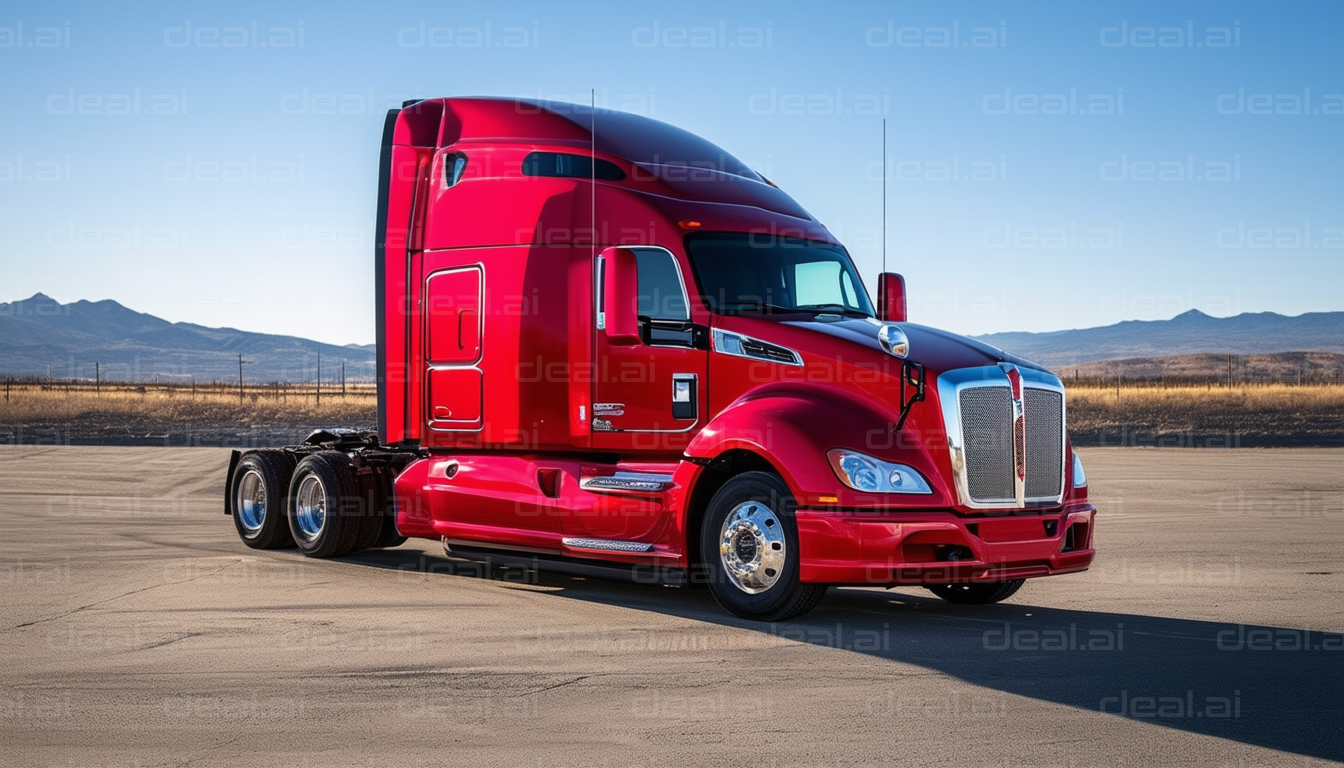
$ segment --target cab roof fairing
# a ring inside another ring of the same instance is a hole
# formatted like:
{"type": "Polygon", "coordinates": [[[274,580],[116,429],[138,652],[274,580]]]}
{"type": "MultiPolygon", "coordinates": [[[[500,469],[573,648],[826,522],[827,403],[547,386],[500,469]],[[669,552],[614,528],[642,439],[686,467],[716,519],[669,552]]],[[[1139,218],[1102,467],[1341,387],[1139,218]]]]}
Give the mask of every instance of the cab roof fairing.
{"type": "MultiPolygon", "coordinates": [[[[741,206],[788,217],[788,222],[723,210],[725,217],[697,209],[688,213],[686,219],[720,219],[734,231],[787,230],[783,233],[837,243],[833,235],[793,199],[722,148],[690,132],[647,117],[619,111],[551,101],[481,97],[427,99],[408,105],[398,116],[393,144],[439,149],[459,145],[547,145],[621,161],[632,182],[611,184],[631,191],[684,203],[741,206]]],[[[714,222],[705,220],[704,229],[712,229],[714,222]]]]}

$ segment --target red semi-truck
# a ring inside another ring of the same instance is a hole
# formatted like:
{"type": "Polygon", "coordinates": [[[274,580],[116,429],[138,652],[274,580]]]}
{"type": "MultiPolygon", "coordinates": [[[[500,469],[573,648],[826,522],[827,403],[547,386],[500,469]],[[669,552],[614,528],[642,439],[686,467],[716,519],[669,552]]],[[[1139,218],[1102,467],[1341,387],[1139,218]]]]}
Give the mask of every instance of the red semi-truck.
{"type": "Polygon", "coordinates": [[[441,540],[452,557],[624,575],[670,584],[707,586],[720,606],[742,617],[775,621],[803,614],[833,585],[920,586],[953,603],[989,603],[1009,597],[1029,578],[1080,571],[1093,561],[1093,514],[1081,465],[1068,440],[1062,382],[1041,367],[974,340],[906,321],[905,286],[899,274],[879,275],[875,308],[847,251],[827,229],[774,184],[719,147],[683,130],[644,117],[554,102],[487,98],[412,101],[388,114],[382,145],[376,244],[378,431],[322,430],[295,447],[232,454],[225,503],[245,544],[257,548],[298,547],[306,556],[334,557],[415,537],[441,540]]]}

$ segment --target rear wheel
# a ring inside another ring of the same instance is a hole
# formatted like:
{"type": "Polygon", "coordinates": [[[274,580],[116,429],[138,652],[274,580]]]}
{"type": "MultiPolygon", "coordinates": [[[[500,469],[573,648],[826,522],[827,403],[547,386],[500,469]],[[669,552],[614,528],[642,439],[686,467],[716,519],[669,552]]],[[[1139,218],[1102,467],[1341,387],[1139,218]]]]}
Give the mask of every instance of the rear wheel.
{"type": "Polygon", "coordinates": [[[958,604],[985,604],[996,603],[1006,599],[1016,593],[1024,583],[1024,578],[999,582],[935,585],[926,587],[934,594],[946,601],[958,604]]]}
{"type": "Polygon", "coordinates": [[[247,546],[257,549],[268,549],[292,547],[294,543],[286,517],[286,507],[291,476],[295,467],[295,460],[290,454],[276,450],[249,451],[241,457],[232,478],[232,486],[229,490],[230,507],[238,534],[247,546]]]}
{"type": "Polygon", "coordinates": [[[304,554],[311,557],[324,558],[342,556],[361,546],[369,546],[375,537],[369,527],[369,517],[372,511],[361,499],[360,489],[350,460],[345,454],[335,451],[322,451],[308,456],[298,463],[290,484],[290,527],[294,541],[304,554]]]}
{"type": "Polygon", "coordinates": [[[701,533],[701,550],[710,591],[719,605],[737,616],[760,621],[779,621],[802,615],[817,605],[826,592],[826,585],[800,583],[799,577],[799,545],[794,513],[796,504],[786,484],[774,473],[754,471],[742,474],[728,481],[713,497],[706,512],[701,533]]]}

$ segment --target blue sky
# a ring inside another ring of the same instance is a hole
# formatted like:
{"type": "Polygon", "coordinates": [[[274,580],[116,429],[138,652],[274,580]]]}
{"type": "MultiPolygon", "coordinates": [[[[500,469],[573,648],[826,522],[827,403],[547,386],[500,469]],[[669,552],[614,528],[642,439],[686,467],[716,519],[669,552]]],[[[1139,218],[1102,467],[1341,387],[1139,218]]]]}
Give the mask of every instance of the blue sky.
{"type": "Polygon", "coordinates": [[[881,120],[888,120],[888,264],[909,279],[912,319],[966,333],[1058,329],[1169,317],[1192,308],[1215,314],[1344,310],[1344,3],[952,3],[702,4],[288,3],[170,4],[66,3],[0,2],[0,302],[45,292],[63,301],[109,298],[168,319],[311,337],[337,343],[373,341],[371,255],[378,145],[385,107],[408,96],[499,95],[585,100],[594,88],[600,105],[645,114],[703,135],[765,172],[845,241],[870,286],[881,265],[881,120]]]}

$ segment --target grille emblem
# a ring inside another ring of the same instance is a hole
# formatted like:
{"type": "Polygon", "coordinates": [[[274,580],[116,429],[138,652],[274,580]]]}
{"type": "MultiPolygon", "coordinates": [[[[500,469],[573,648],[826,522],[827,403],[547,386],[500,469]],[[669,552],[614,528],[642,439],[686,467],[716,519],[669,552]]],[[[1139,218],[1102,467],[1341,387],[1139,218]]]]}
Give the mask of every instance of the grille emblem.
{"type": "Polygon", "coordinates": [[[1015,502],[1018,508],[1026,508],[1026,490],[1027,458],[1025,407],[1020,369],[1009,363],[998,363],[1009,381],[1012,400],[1012,442],[1014,475],[1013,480],[1015,502]]]}

